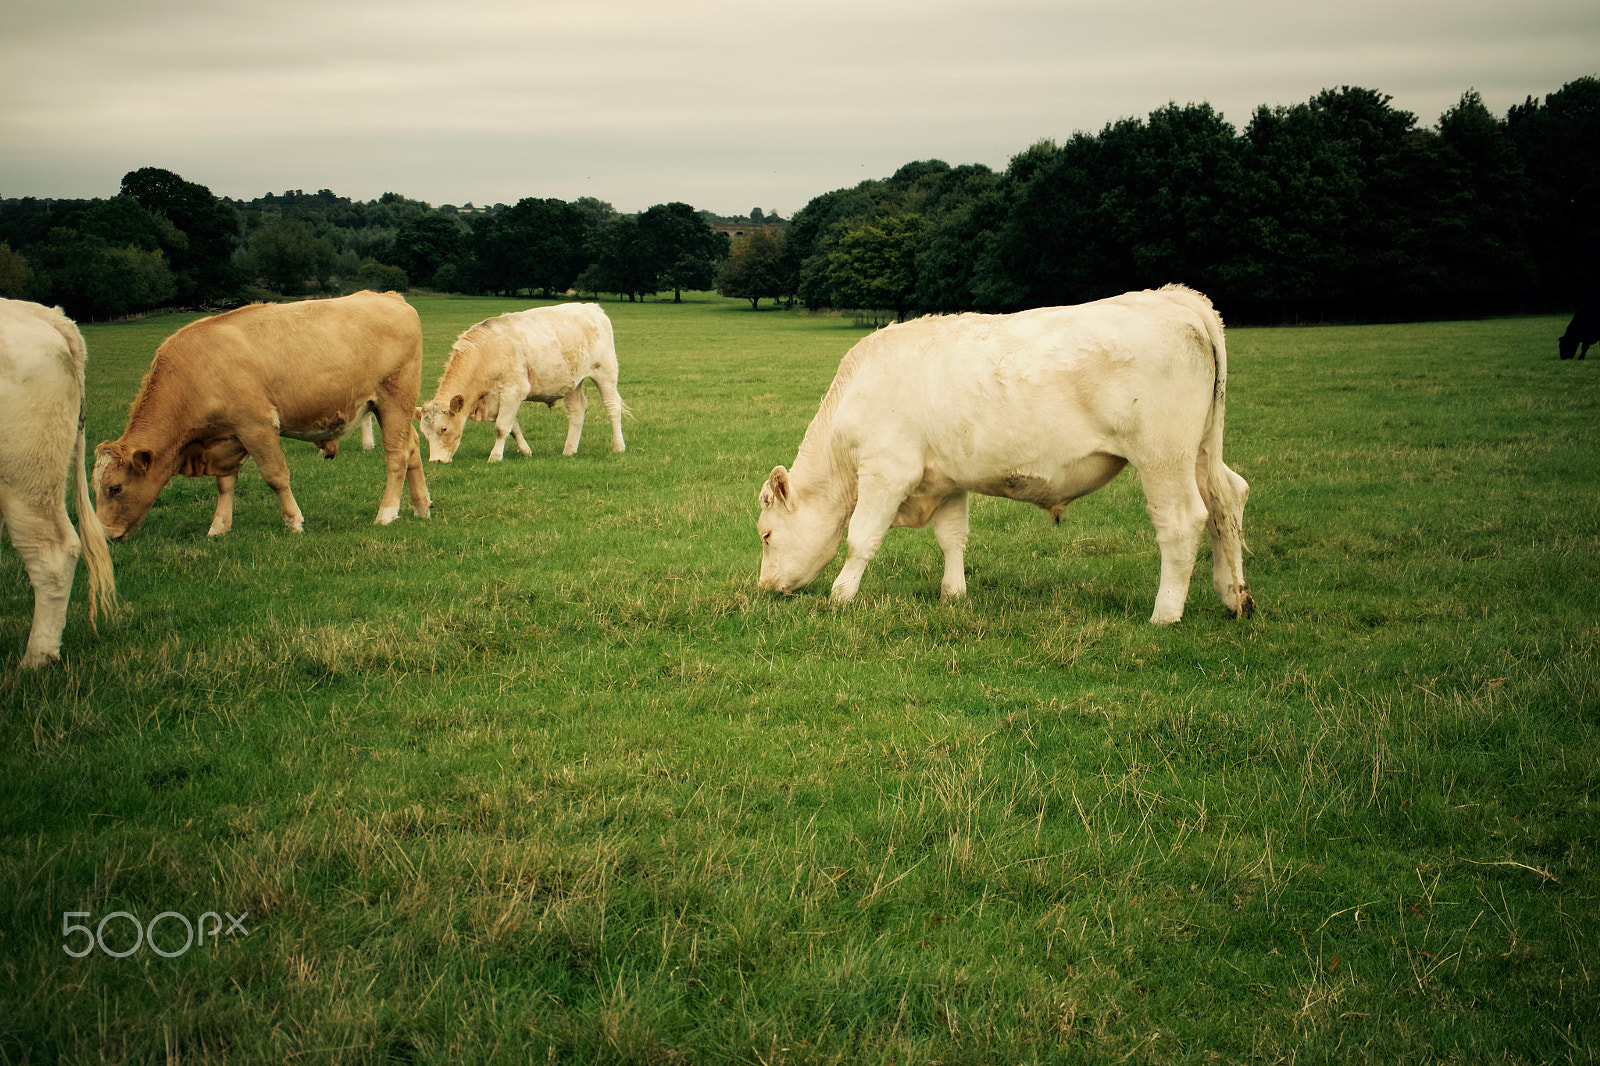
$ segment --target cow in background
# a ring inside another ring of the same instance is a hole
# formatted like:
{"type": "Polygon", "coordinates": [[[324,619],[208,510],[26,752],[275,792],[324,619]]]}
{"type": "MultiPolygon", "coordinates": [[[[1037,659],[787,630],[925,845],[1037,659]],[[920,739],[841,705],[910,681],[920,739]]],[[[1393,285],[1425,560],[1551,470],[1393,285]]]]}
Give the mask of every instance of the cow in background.
{"type": "Polygon", "coordinates": [[[125,539],[141,524],[162,488],[173,475],[216,477],[220,499],[208,533],[218,535],[231,529],[234,490],[243,459],[252,457],[266,482],[278,494],[285,524],[294,533],[303,530],[303,515],[293,496],[279,436],[316,443],[325,450],[368,412],[375,413],[382,433],[388,478],[375,522],[387,525],[398,516],[402,483],[408,484],[414,514],[428,518],[431,504],[422,471],[420,449],[410,422],[420,388],[422,337],[418,313],[397,293],[362,292],[342,298],[279,305],[256,304],[189,324],[162,343],[135,398],[123,436],[96,449],[95,481],[100,519],[111,539],[125,539]]]}
{"type": "Polygon", "coordinates": [[[91,504],[85,472],[84,395],[86,349],[78,328],[59,310],[24,301],[0,299],[0,408],[8,412],[0,424],[0,522],[5,525],[29,575],[35,594],[34,616],[21,667],[32,669],[57,661],[80,550],[87,566],[91,626],[98,612],[116,604],[113,568],[103,529],[91,504]],[[75,473],[75,504],[80,532],[74,531],[66,509],[66,486],[75,473]]]}
{"type": "Polygon", "coordinates": [[[1600,341],[1600,305],[1590,302],[1578,308],[1566,331],[1558,340],[1560,358],[1564,360],[1573,358],[1584,359],[1590,346],[1600,341]]]}
{"type": "Polygon", "coordinates": [[[611,321],[597,304],[565,304],[508,313],[475,324],[457,337],[434,397],[414,412],[429,446],[429,461],[450,462],[460,445],[466,420],[494,422],[495,438],[488,461],[502,461],[507,436],[512,434],[522,455],[532,454],[516,416],[524,399],[551,405],[563,400],[569,423],[563,454],[573,455],[579,446],[587,404],[581,384],[586,377],[594,380],[611,423],[613,452],[626,450],[620,420],[627,409],[617,389],[619,372],[611,321]]]}

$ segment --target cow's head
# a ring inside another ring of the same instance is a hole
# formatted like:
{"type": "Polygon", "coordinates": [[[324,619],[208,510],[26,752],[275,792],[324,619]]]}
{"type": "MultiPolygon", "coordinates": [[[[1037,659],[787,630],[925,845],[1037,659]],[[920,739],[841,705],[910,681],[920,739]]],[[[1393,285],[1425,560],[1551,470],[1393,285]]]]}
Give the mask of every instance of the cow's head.
{"type": "Polygon", "coordinates": [[[145,518],[171,472],[158,470],[155,457],[149,449],[131,447],[120,441],[104,442],[96,448],[93,478],[97,516],[109,539],[119,541],[128,538],[145,518]]]}
{"type": "Polygon", "coordinates": [[[1576,355],[1579,345],[1579,339],[1575,331],[1570,329],[1558,339],[1558,347],[1559,355],[1562,360],[1572,359],[1576,355]]]}
{"type": "Polygon", "coordinates": [[[777,465],[758,494],[761,510],[757,525],[762,542],[762,557],[759,580],[760,588],[790,594],[810,583],[835,556],[843,535],[844,523],[840,514],[822,501],[805,499],[785,468],[777,465]]]}
{"type": "Polygon", "coordinates": [[[461,441],[465,422],[464,397],[457,393],[447,403],[434,399],[415,409],[415,415],[420,423],[422,434],[428,442],[430,462],[450,462],[461,441]]]}

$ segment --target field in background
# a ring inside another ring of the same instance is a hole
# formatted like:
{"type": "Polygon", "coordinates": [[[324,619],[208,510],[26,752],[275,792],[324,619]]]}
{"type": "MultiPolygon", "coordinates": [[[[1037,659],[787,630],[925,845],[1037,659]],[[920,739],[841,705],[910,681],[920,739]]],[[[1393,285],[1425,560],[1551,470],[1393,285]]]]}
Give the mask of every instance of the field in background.
{"type": "MultiPolygon", "coordinates": [[[[534,456],[486,464],[491,428],[473,425],[453,465],[427,464],[435,517],[374,527],[383,461],[348,437],[336,461],[285,441],[306,533],[285,532],[274,496],[247,466],[230,535],[206,538],[215,484],[175,480],[131,542],[113,547],[124,612],[90,631],[80,579],[58,669],[18,676],[32,592],[8,542],[0,563],[0,1061],[859,1063],[1330,1061],[1592,1062],[1600,1053],[1600,873],[1600,365],[1556,360],[1557,319],[1231,331],[1227,461],[1253,484],[1245,525],[1255,618],[1228,620],[1201,561],[1182,623],[1150,627],[1159,553],[1131,471],[1051,522],[1023,504],[975,498],[966,602],[939,603],[939,555],[927,531],[892,531],[850,608],[827,602],[834,567],[789,599],[758,592],[755,492],[773,464],[789,462],[841,355],[863,334],[849,324],[699,296],[683,305],[613,303],[629,451],[612,455],[595,392],[580,453],[561,457],[562,412],[523,408],[534,456]],[[132,929],[164,915],[245,914],[242,932],[189,947],[174,916],[136,945],[132,929]]],[[[116,437],[155,346],[187,317],[90,327],[89,444],[116,437]]],[[[426,398],[460,329],[523,302],[416,297],[427,336],[426,398]]]]}

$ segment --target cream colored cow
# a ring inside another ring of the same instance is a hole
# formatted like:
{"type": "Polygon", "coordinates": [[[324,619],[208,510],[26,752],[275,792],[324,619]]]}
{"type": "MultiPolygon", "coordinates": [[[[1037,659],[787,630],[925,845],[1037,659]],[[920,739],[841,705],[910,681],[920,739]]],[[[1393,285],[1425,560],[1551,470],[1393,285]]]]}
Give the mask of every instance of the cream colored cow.
{"type": "Polygon", "coordinates": [[[8,413],[0,422],[0,520],[6,527],[34,586],[35,606],[32,628],[20,666],[31,669],[57,661],[80,549],[88,571],[90,620],[116,602],[113,569],[104,534],[91,503],[85,473],[83,413],[86,349],[78,328],[59,310],[24,301],[0,299],[0,408],[8,413]],[[66,510],[66,489],[76,475],[75,503],[80,531],[74,531],[66,510]]]}
{"type": "Polygon", "coordinates": [[[416,416],[429,446],[429,461],[450,462],[460,445],[466,420],[494,422],[495,440],[487,459],[502,461],[507,435],[514,436],[520,453],[532,454],[516,416],[524,399],[553,405],[563,400],[569,425],[563,454],[573,455],[579,446],[587,405],[581,382],[588,377],[595,382],[612,426],[612,450],[620,452],[626,449],[620,421],[627,409],[618,392],[618,365],[611,322],[597,304],[561,304],[509,313],[477,323],[457,338],[433,399],[417,409],[416,416]]]}
{"type": "Polygon", "coordinates": [[[846,354],[790,469],[776,466],[759,494],[758,530],[763,542],[760,587],[788,594],[816,579],[847,535],[847,557],[831,589],[834,600],[847,602],[856,594],[865,569],[890,526],[931,527],[944,556],[943,595],[956,598],[966,592],[963,560],[968,534],[969,491],[1035,503],[1057,519],[1069,502],[1104,485],[1130,462],[1137,468],[1162,555],[1161,578],[1151,622],[1175,623],[1183,613],[1202,527],[1211,531],[1214,588],[1228,610],[1242,618],[1254,609],[1242,570],[1242,519],[1249,485],[1222,460],[1226,359],[1222,322],[1205,296],[1177,285],[1076,306],[1038,309],[1015,314],[933,317],[888,327],[863,339],[846,354]]]}

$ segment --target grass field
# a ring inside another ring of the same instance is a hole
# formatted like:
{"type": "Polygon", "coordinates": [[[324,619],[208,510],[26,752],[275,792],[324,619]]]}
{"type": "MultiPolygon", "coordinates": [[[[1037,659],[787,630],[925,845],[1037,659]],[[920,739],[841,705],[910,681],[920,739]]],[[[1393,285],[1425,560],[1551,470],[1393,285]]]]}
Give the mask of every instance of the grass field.
{"type": "MultiPolygon", "coordinates": [[[[80,578],[58,668],[18,675],[32,593],[8,544],[0,566],[0,1062],[209,1062],[795,1064],[1347,1062],[1582,1063],[1600,1058],[1600,363],[1556,360],[1556,319],[1231,331],[1227,461],[1253,484],[1245,528],[1256,617],[1233,622],[1215,600],[1203,558],[1181,624],[1150,627],[1159,556],[1132,472],[1068,510],[1060,526],[1020,503],[974,500],[967,601],[939,602],[940,556],[926,531],[893,531],[849,608],[827,602],[835,565],[799,596],[759,592],[755,493],[773,464],[789,462],[841,355],[862,333],[848,323],[700,296],[685,303],[604,304],[616,325],[629,450],[612,455],[598,403],[577,456],[561,457],[561,412],[523,408],[534,456],[487,465],[490,427],[473,425],[454,464],[427,466],[435,515],[374,527],[383,462],[348,439],[336,461],[286,441],[306,532],[288,534],[266,485],[247,467],[230,534],[208,539],[213,483],[175,480],[132,540],[113,547],[123,611],[91,632],[80,578]]],[[[116,437],[154,347],[186,317],[90,327],[89,443],[116,437]]],[[[426,398],[457,331],[511,302],[417,296],[427,338],[426,398]]]]}

